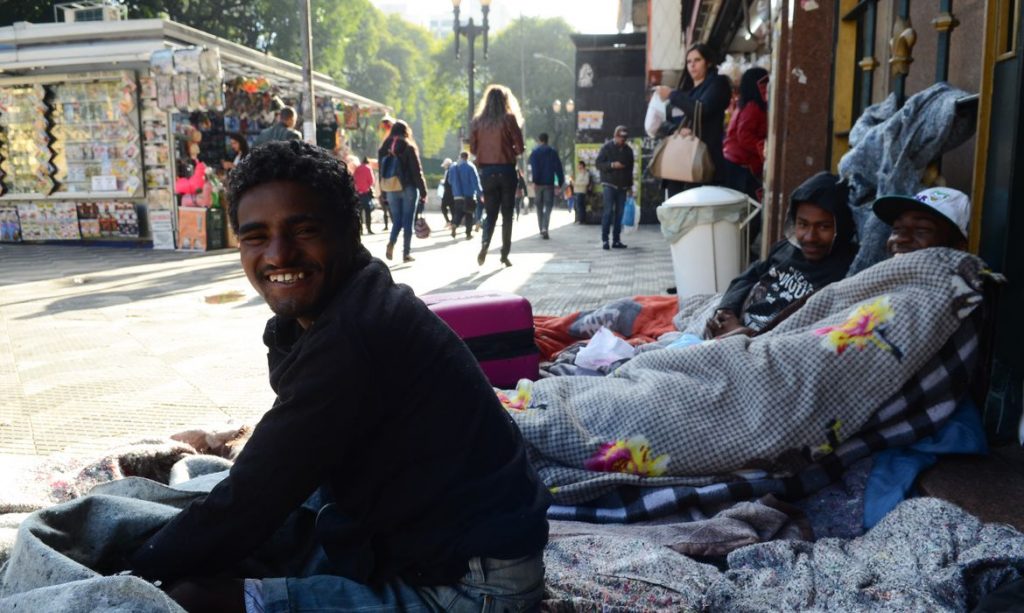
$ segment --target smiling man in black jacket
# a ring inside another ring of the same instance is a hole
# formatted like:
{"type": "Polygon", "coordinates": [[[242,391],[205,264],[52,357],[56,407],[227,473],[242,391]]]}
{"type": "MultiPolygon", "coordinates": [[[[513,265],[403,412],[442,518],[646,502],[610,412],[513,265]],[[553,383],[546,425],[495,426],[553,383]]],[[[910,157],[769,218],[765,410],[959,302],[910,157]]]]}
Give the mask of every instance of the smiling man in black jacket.
{"type": "Polygon", "coordinates": [[[263,338],[269,350],[270,384],[278,395],[226,477],[206,496],[184,509],[137,550],[131,564],[143,576],[168,580],[168,593],[189,610],[345,610],[364,607],[386,610],[480,610],[487,601],[514,611],[535,608],[543,593],[542,551],[547,539],[546,509],[551,499],[527,461],[523,441],[466,345],[406,287],[395,285],[387,268],[360,245],[356,196],[346,169],[325,150],[297,141],[259,146],[232,173],[229,184],[230,219],[239,236],[242,265],[250,281],[276,315],[268,323],[263,338]],[[238,571],[239,563],[288,525],[292,550],[280,561],[281,576],[254,578],[238,571]],[[458,382],[439,394],[437,381],[458,382]]]}
{"type": "Polygon", "coordinates": [[[791,195],[788,217],[793,227],[792,236],[776,243],[765,259],[754,263],[742,274],[733,280],[723,296],[715,313],[707,322],[705,336],[717,337],[736,332],[753,333],[761,332],[790,305],[794,305],[824,286],[845,278],[857,250],[853,220],[847,201],[849,190],[836,176],[822,171],[803,182],[791,195]]]}

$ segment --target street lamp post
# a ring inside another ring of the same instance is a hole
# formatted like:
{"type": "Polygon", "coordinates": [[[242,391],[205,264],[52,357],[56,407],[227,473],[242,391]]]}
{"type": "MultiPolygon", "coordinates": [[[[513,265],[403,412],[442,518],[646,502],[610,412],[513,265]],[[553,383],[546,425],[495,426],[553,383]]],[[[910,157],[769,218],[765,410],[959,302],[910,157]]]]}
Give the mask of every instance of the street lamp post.
{"type": "MultiPolygon", "coordinates": [[[[561,127],[563,121],[563,117],[567,117],[571,122],[575,108],[575,103],[571,98],[565,102],[564,106],[565,114],[562,113],[563,103],[558,99],[554,100],[551,107],[553,114],[554,138],[554,147],[563,161],[564,167],[566,156],[562,149],[560,142],[560,137],[562,132],[561,127]]],[[[571,146],[570,151],[569,159],[571,160],[571,146]]],[[[572,128],[569,133],[573,133],[572,128]]],[[[574,142],[573,138],[570,142],[574,142]]]]}
{"type": "Polygon", "coordinates": [[[461,0],[452,0],[454,19],[453,25],[455,36],[455,53],[457,60],[460,56],[459,49],[460,35],[466,36],[469,50],[468,65],[468,103],[465,133],[468,138],[470,126],[474,112],[475,100],[474,84],[475,62],[475,38],[479,35],[483,34],[483,48],[484,60],[487,59],[488,40],[487,36],[489,28],[488,17],[491,0],[480,0],[484,22],[479,26],[474,24],[471,16],[466,25],[461,24],[459,15],[461,0]]]}

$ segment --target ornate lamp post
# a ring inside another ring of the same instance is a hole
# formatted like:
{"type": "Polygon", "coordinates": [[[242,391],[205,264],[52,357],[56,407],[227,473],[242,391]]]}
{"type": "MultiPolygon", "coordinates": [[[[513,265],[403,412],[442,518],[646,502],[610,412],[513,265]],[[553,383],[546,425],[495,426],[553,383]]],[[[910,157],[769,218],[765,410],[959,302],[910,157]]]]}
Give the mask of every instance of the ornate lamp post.
{"type": "Polygon", "coordinates": [[[487,36],[489,28],[488,17],[491,0],[480,0],[483,17],[482,25],[475,25],[471,16],[466,25],[461,24],[459,15],[461,0],[452,0],[454,16],[453,28],[455,35],[455,53],[457,60],[460,56],[459,50],[460,36],[466,36],[469,50],[468,65],[468,103],[466,124],[465,128],[467,137],[474,111],[475,101],[474,83],[475,63],[475,38],[479,35],[483,34],[483,48],[484,60],[487,59],[488,40],[487,36]]]}

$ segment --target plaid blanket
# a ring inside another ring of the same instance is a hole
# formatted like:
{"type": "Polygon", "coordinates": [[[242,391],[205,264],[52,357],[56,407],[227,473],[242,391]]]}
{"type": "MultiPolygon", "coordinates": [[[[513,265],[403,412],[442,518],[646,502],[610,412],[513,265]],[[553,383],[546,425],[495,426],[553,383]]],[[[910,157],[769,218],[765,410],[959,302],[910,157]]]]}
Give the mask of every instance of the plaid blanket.
{"type": "Polygon", "coordinates": [[[621,522],[658,517],[710,504],[749,499],[773,493],[791,497],[816,490],[838,476],[848,465],[875,449],[911,441],[935,430],[951,413],[977,346],[972,326],[961,325],[980,300],[982,261],[964,252],[936,248],[890,260],[819,292],[799,312],[767,335],[753,339],[737,338],[642,354],[607,378],[567,377],[541,380],[534,385],[530,409],[512,413],[528,442],[532,461],[556,498],[550,517],[605,522],[621,522]]]}

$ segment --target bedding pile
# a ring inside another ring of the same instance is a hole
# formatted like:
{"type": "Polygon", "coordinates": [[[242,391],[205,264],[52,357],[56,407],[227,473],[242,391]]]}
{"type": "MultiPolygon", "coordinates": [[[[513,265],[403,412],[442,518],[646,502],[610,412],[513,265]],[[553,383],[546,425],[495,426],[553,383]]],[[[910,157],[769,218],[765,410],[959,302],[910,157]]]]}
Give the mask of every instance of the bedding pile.
{"type": "Polygon", "coordinates": [[[837,478],[843,469],[873,450],[908,443],[937,430],[952,413],[972,365],[978,342],[969,316],[980,302],[983,263],[971,254],[947,249],[929,249],[889,260],[818,292],[797,312],[769,333],[753,338],[738,336],[685,347],[643,352],[606,377],[551,377],[534,383],[526,410],[510,412],[526,438],[532,462],[557,500],[550,517],[615,522],[631,521],[684,511],[694,505],[755,498],[770,493],[809,494],[837,478]]]}

